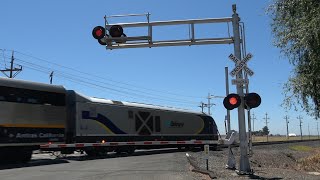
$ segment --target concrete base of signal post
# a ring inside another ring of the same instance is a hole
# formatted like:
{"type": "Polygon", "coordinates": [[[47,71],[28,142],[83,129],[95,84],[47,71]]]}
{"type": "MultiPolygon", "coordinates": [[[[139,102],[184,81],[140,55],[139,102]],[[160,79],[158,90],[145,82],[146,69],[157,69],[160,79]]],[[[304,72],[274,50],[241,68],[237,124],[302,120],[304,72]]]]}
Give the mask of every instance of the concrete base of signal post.
{"type": "Polygon", "coordinates": [[[226,169],[235,170],[236,168],[236,161],[234,155],[232,151],[231,146],[229,146],[228,149],[229,153],[228,154],[228,163],[226,165],[226,169]]]}

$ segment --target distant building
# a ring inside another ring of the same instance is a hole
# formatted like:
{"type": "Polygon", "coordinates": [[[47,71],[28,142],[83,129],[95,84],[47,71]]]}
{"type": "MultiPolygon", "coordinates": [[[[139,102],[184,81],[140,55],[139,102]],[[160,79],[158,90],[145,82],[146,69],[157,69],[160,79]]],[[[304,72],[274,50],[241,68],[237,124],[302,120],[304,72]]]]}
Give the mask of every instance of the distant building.
{"type": "Polygon", "coordinates": [[[294,133],[289,133],[288,136],[291,137],[295,137],[298,136],[294,133]]]}

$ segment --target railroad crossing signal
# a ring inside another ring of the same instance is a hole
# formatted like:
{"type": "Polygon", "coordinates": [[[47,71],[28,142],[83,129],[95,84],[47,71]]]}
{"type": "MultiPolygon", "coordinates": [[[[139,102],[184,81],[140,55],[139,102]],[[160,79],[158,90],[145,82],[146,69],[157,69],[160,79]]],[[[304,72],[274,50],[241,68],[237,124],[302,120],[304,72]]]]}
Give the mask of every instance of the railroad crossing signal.
{"type": "MultiPolygon", "coordinates": [[[[105,23],[104,25],[105,29],[109,31],[113,25],[120,25],[123,29],[139,27],[146,28],[147,33],[142,36],[130,36],[128,32],[128,37],[112,37],[107,34],[100,40],[106,42],[106,49],[114,49],[133,48],[150,47],[183,46],[214,44],[234,44],[234,52],[235,56],[229,55],[236,64],[236,66],[231,75],[234,76],[238,75],[241,77],[240,73],[243,68],[245,72],[251,76],[255,73],[248,68],[246,63],[252,56],[251,54],[247,56],[242,61],[238,59],[241,58],[241,43],[245,42],[241,39],[240,28],[240,23],[239,25],[240,18],[236,11],[236,5],[233,3],[232,8],[233,13],[232,17],[220,18],[197,19],[150,22],[149,19],[149,13],[143,15],[147,17],[147,22],[124,23],[112,24],[108,24],[107,18],[114,17],[137,16],[141,16],[137,14],[125,15],[105,16],[105,23]],[[233,37],[218,37],[196,38],[197,24],[224,23],[228,23],[232,23],[233,37]],[[155,40],[153,31],[157,26],[171,26],[181,25],[189,28],[189,37],[183,38],[176,38],[169,40],[155,40]],[[117,41],[125,41],[125,43],[117,43],[117,41]]],[[[250,167],[247,148],[246,127],[244,112],[244,107],[239,105],[238,117],[239,125],[240,156],[239,170],[237,174],[252,174],[252,170],[250,167]]],[[[237,94],[243,95],[243,87],[237,85],[237,94]]],[[[235,106],[239,101],[235,102],[232,98],[225,103],[233,103],[235,106]]]]}
{"type": "Polygon", "coordinates": [[[92,30],[92,34],[94,38],[98,40],[99,44],[104,45],[111,44],[112,40],[113,41],[117,43],[124,43],[127,41],[122,38],[127,36],[123,33],[123,29],[122,26],[118,25],[114,25],[109,28],[110,29],[105,29],[105,28],[101,26],[97,26],[92,30]]]}
{"type": "MultiPolygon", "coordinates": [[[[232,110],[240,106],[241,102],[241,97],[237,94],[232,93],[230,94],[224,98],[223,102],[224,106],[227,110],[232,110]]],[[[247,93],[249,94],[245,94],[244,99],[245,108],[248,109],[252,109],[258,107],[261,103],[261,97],[256,93],[247,93]]]]}
{"type": "Polygon", "coordinates": [[[249,53],[244,59],[240,60],[232,54],[229,55],[229,59],[231,59],[235,64],[236,62],[236,66],[230,73],[230,75],[233,77],[239,73],[242,69],[249,75],[251,76],[255,73],[252,70],[247,67],[247,62],[251,59],[253,55],[249,53]]]}
{"type": "Polygon", "coordinates": [[[230,94],[226,97],[224,98],[223,103],[226,109],[231,110],[238,107],[241,103],[241,99],[239,95],[237,94],[232,94],[234,93],[230,94]]]}

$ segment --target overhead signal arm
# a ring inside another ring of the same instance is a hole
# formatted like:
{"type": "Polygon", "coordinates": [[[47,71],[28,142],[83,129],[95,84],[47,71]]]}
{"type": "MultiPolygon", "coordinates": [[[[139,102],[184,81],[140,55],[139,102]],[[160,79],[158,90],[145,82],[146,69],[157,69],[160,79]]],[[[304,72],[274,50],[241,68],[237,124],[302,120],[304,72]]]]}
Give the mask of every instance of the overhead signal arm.
{"type": "Polygon", "coordinates": [[[182,20],[160,21],[150,22],[149,19],[150,13],[146,14],[135,14],[127,15],[105,16],[105,36],[99,39],[99,44],[106,45],[106,49],[111,49],[136,48],[149,47],[178,46],[204,45],[213,44],[229,44],[233,43],[233,37],[221,37],[199,38],[195,38],[196,24],[202,24],[225,23],[232,22],[232,17],[220,18],[192,19],[186,20],[182,20]],[[178,25],[187,25],[191,28],[189,37],[187,37],[184,39],[176,39],[156,41],[152,32],[157,28],[161,26],[176,26],[178,25]],[[136,16],[141,16],[144,15],[147,17],[147,22],[122,23],[112,24],[108,24],[107,18],[115,17],[136,16]],[[126,28],[134,28],[137,27],[145,27],[148,33],[141,36],[130,36],[129,34],[125,34],[124,32],[126,28]]]}

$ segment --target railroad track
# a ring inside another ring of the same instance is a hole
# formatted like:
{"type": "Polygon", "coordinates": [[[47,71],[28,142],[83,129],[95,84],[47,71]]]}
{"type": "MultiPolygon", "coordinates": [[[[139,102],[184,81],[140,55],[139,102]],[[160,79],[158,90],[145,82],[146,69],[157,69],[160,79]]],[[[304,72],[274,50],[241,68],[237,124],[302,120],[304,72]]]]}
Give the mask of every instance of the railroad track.
{"type": "MultiPolygon", "coordinates": [[[[267,145],[280,144],[292,143],[305,142],[316,141],[320,141],[320,139],[313,139],[311,140],[298,140],[282,141],[277,141],[261,142],[253,142],[252,145],[253,146],[267,145]]],[[[218,145],[218,147],[223,148],[227,148],[228,146],[229,145],[221,144],[223,145],[218,145]]],[[[239,143],[235,144],[230,145],[233,147],[239,147],[239,143]]]]}

